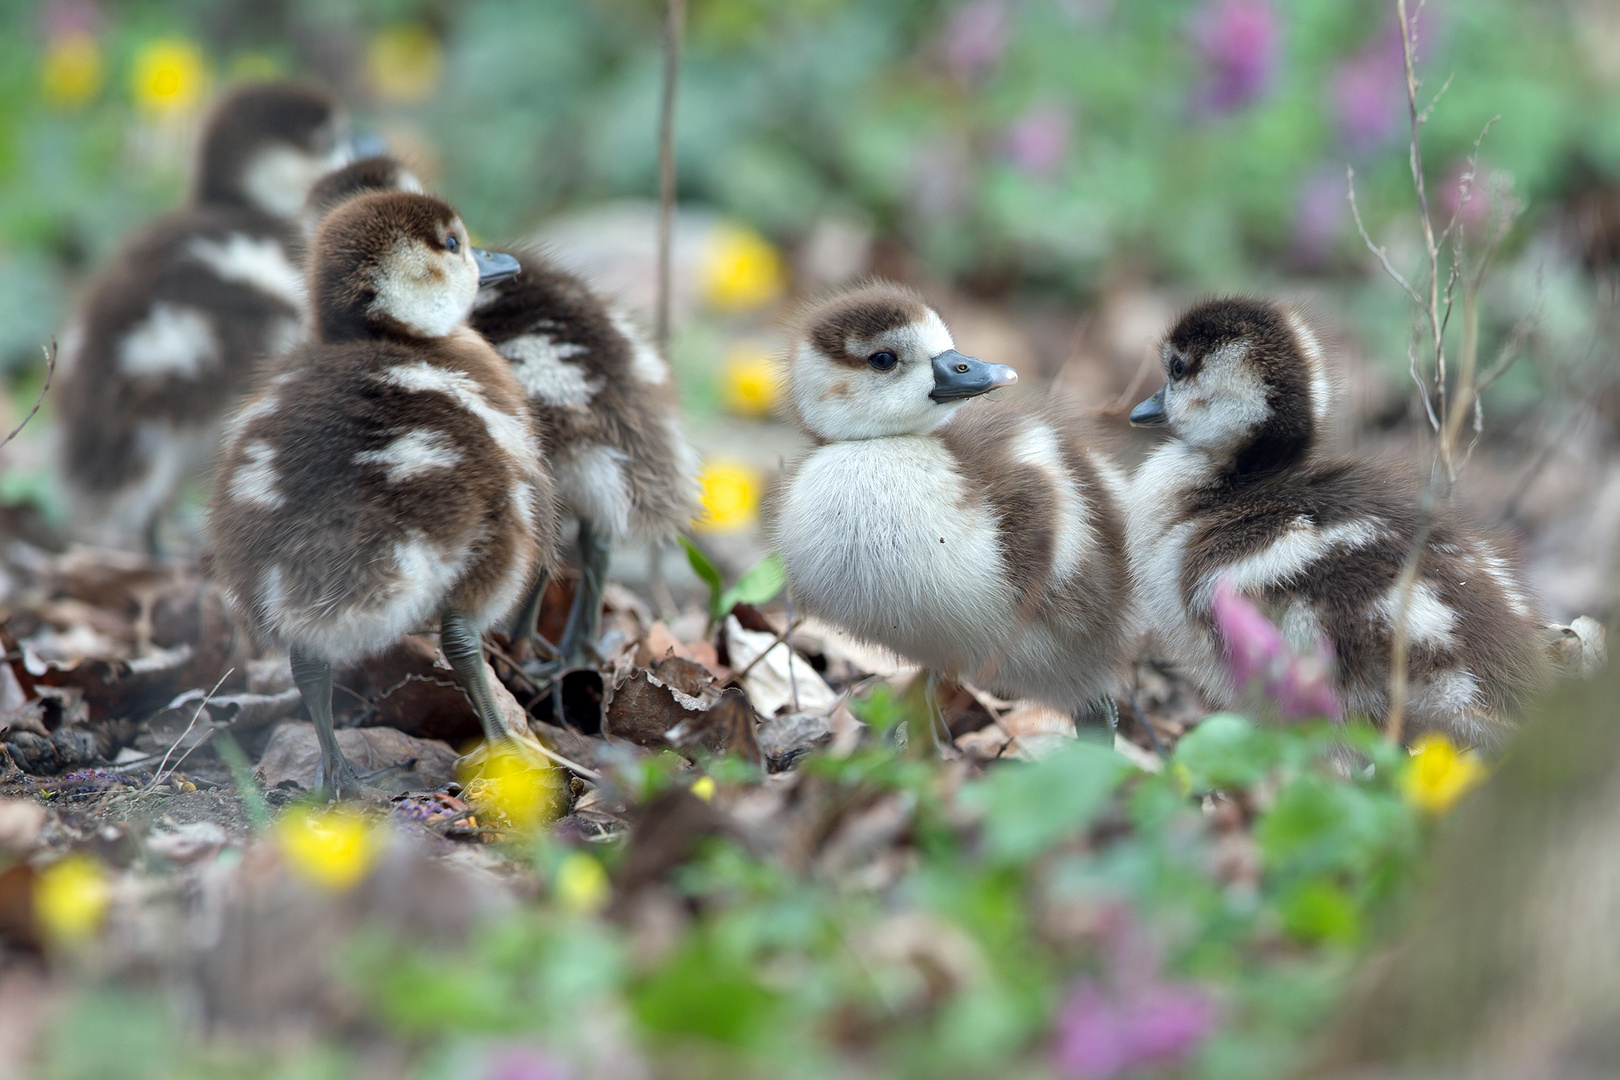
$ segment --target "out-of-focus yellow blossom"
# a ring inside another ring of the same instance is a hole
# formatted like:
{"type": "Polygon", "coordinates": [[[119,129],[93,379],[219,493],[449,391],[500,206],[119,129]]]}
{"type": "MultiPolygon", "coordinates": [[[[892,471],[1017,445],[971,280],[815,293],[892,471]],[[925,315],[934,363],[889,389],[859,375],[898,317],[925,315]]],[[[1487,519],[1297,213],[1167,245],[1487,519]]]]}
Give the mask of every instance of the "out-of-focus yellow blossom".
{"type": "Polygon", "coordinates": [[[564,858],[558,868],[553,887],[558,901],[565,910],[580,914],[594,912],[606,905],[610,895],[610,887],[607,875],[600,862],[590,855],[575,851],[564,858]]]}
{"type": "Polygon", "coordinates": [[[381,829],[358,811],[341,806],[321,809],[297,808],[284,815],[275,827],[277,844],[293,871],[309,883],[334,891],[347,891],[360,882],[374,865],[382,847],[381,829]]]}
{"type": "Polygon", "coordinates": [[[152,42],[142,48],[135,58],[132,83],[133,94],[138,105],[148,112],[158,115],[188,111],[202,101],[207,92],[209,77],[205,57],[195,44],[181,38],[170,38],[152,42]]]}
{"type": "Polygon", "coordinates": [[[693,521],[694,527],[709,530],[727,530],[745,526],[756,521],[763,485],[760,471],[741,462],[715,461],[706,465],[699,479],[702,515],[693,521]]]}
{"type": "Polygon", "coordinates": [[[1411,758],[1403,779],[1403,787],[1408,800],[1425,811],[1436,814],[1444,812],[1485,778],[1486,770],[1474,754],[1460,751],[1444,735],[1432,734],[1421,738],[1413,745],[1411,758]]]}
{"type": "Polygon", "coordinates": [[[40,873],[36,881],[33,900],[35,916],[50,938],[59,943],[70,944],[87,939],[99,930],[109,904],[110,888],[106,871],[98,861],[86,855],[75,854],[58,861],[40,873]]]}
{"type": "Polygon", "coordinates": [[[699,275],[703,298],[712,307],[721,311],[747,311],[776,300],[782,293],[785,285],[782,259],[776,249],[758,232],[745,226],[728,223],[716,227],[701,261],[699,275]]]}
{"type": "Polygon", "coordinates": [[[743,342],[733,348],[726,358],[722,372],[722,388],[725,407],[734,414],[749,417],[764,417],[771,413],[778,400],[780,388],[777,364],[769,350],[755,342],[743,342]]]}
{"type": "Polygon", "coordinates": [[[712,777],[705,776],[700,778],[691,785],[689,789],[693,795],[706,802],[711,801],[716,791],[716,783],[712,777]]]}
{"type": "Polygon", "coordinates": [[[41,68],[41,88],[46,101],[57,107],[71,109],[82,107],[97,96],[103,84],[104,70],[101,48],[93,36],[85,32],[74,32],[51,39],[46,45],[41,68]]]}
{"type": "Polygon", "coordinates": [[[425,28],[415,25],[401,25],[381,30],[372,37],[367,50],[367,71],[370,84],[379,97],[388,102],[406,104],[424,101],[438,86],[443,70],[443,51],[437,38],[425,28]]]}
{"type": "Polygon", "coordinates": [[[472,756],[463,766],[463,798],[494,823],[518,829],[530,829],[544,823],[556,800],[557,782],[556,770],[507,748],[494,747],[481,756],[472,756]]]}

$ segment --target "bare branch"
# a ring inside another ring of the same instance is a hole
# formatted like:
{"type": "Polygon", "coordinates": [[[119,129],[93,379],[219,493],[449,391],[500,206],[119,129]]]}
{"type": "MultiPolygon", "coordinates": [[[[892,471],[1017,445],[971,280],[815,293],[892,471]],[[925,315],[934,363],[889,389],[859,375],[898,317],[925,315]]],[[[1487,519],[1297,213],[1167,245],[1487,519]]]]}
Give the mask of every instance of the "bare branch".
{"type": "Polygon", "coordinates": [[[1369,251],[1377,257],[1386,273],[1403,288],[1415,303],[1421,305],[1424,301],[1406,279],[1390,262],[1385,249],[1374,243],[1366,229],[1360,214],[1355,192],[1353,167],[1347,165],[1348,199],[1358,231],[1369,251]]]}
{"type": "Polygon", "coordinates": [[[663,42],[664,66],[660,108],[659,141],[659,210],[657,248],[657,289],[655,337],[657,347],[667,362],[669,355],[673,222],[676,187],[674,132],[682,32],[685,16],[686,0],[666,0],[663,42]]]}
{"type": "Polygon", "coordinates": [[[0,441],[0,449],[13,441],[38,412],[52,384],[57,363],[58,349],[54,337],[47,348],[43,346],[47,364],[45,379],[30,410],[14,429],[0,441]]]}
{"type": "Polygon", "coordinates": [[[1455,75],[1453,71],[1447,77],[1446,81],[1433,97],[1429,103],[1421,112],[1417,118],[1420,125],[1426,123],[1433,111],[1452,84],[1455,75]]]}

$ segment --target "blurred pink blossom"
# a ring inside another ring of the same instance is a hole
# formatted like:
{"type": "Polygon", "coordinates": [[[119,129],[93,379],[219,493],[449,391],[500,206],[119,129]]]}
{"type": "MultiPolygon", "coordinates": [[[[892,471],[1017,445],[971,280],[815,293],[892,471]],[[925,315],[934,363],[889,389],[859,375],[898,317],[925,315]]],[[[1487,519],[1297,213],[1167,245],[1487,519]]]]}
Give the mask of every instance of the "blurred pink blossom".
{"type": "Polygon", "coordinates": [[[1280,29],[1269,0],[1208,0],[1193,17],[1192,30],[1196,47],[1207,71],[1194,95],[1199,111],[1216,114],[1230,113],[1258,99],[1270,85],[1277,63],[1280,29]]]}
{"type": "Polygon", "coordinates": [[[1185,1060],[1212,1031],[1218,1017],[1213,1003],[1200,989],[1189,985],[1154,981],[1128,991],[1108,993],[1096,982],[1087,978],[1078,982],[1058,1014],[1054,1064],[1061,1074],[1081,1080],[1105,1080],[1142,1069],[1171,1066],[1185,1060]]]}
{"type": "Polygon", "coordinates": [[[1068,155],[1071,119],[1069,112],[1060,106],[1050,104],[1031,107],[1010,126],[1005,135],[1005,153],[1016,169],[1034,177],[1050,178],[1060,170],[1068,155]]]}
{"type": "Polygon", "coordinates": [[[40,7],[40,24],[43,35],[48,41],[81,35],[96,36],[102,28],[102,14],[99,6],[92,0],[51,0],[40,7]]]}
{"type": "Polygon", "coordinates": [[[1288,646],[1279,629],[1250,601],[1223,579],[1216,583],[1212,603],[1212,619],[1223,646],[1229,673],[1236,687],[1245,688],[1260,680],[1282,717],[1292,719],[1321,716],[1337,720],[1344,710],[1332,686],[1333,656],[1330,643],[1320,638],[1309,656],[1296,655],[1288,646]]]}
{"type": "Polygon", "coordinates": [[[483,1075],[485,1080],[569,1080],[572,1071],[551,1055],[538,1048],[525,1045],[512,1045],[497,1050],[488,1057],[483,1075]]]}
{"type": "Polygon", "coordinates": [[[945,65],[958,80],[967,81],[985,75],[998,64],[1005,52],[1009,34],[1009,9],[1005,0],[971,0],[951,11],[943,32],[943,48],[945,65]]]}
{"type": "MultiPolygon", "coordinates": [[[[1472,234],[1490,223],[1497,215],[1499,198],[1511,205],[1512,199],[1508,191],[1510,180],[1505,174],[1495,172],[1479,164],[1465,195],[1463,185],[1467,172],[1467,161],[1462,161],[1455,164],[1448,172],[1440,187],[1441,207],[1443,216],[1437,224],[1441,225],[1455,218],[1460,228],[1472,234]]],[[[1512,207],[1507,208],[1511,216],[1512,207]]]]}
{"type": "Polygon", "coordinates": [[[1327,167],[1311,173],[1302,181],[1296,196],[1294,218],[1291,235],[1291,246],[1295,257],[1308,264],[1319,264],[1328,257],[1344,228],[1348,216],[1347,183],[1343,168],[1327,167]]]}
{"type": "MultiPolygon", "coordinates": [[[[1333,77],[1333,104],[1341,139],[1350,148],[1360,150],[1372,149],[1388,141],[1406,128],[1408,120],[1408,104],[1401,33],[1398,25],[1391,25],[1376,35],[1338,68],[1333,77]]],[[[1425,4],[1413,16],[1413,31],[1417,46],[1415,65],[1427,53],[1435,22],[1430,8],[1425,4]]]]}

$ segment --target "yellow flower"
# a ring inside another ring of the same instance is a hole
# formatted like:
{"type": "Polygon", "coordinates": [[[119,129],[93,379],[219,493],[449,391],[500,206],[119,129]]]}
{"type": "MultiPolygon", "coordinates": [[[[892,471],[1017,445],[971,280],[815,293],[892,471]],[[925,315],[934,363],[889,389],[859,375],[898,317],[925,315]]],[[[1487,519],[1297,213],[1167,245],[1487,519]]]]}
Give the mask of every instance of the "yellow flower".
{"type": "Polygon", "coordinates": [[[759,470],[739,462],[718,461],[708,463],[700,477],[702,515],[693,521],[694,527],[712,530],[734,529],[750,524],[756,519],[763,485],[759,470]]]}
{"type": "Polygon", "coordinates": [[[74,854],[62,859],[40,873],[36,882],[33,901],[36,917],[51,939],[63,943],[82,941],[95,933],[103,921],[109,901],[110,889],[106,872],[98,861],[86,855],[74,854]]]}
{"type": "Polygon", "coordinates": [[[475,757],[465,765],[463,798],[497,824],[520,829],[531,829],[546,822],[556,801],[557,781],[555,769],[526,757],[508,747],[489,748],[480,761],[475,757]]]}
{"type": "Polygon", "coordinates": [[[574,852],[565,857],[559,866],[553,885],[554,893],[563,909],[579,914],[600,910],[607,903],[610,893],[608,877],[600,862],[588,854],[574,852]]]}
{"type": "Polygon", "coordinates": [[[1472,753],[1460,752],[1444,735],[1432,734],[1421,738],[1412,747],[1411,759],[1403,778],[1404,791],[1408,801],[1430,813],[1437,814],[1444,812],[1485,778],[1486,769],[1472,753]]]}
{"type": "Polygon", "coordinates": [[[755,230],[741,225],[728,223],[717,226],[699,267],[702,295],[709,305],[720,311],[744,311],[759,307],[778,298],[784,290],[784,275],[781,257],[773,246],[755,230]]]}
{"type": "Polygon", "coordinates": [[[276,840],[283,855],[294,872],[309,883],[334,891],[347,891],[360,882],[374,864],[381,850],[381,830],[358,811],[342,806],[328,809],[293,809],[283,816],[276,826],[276,840]]]}
{"type": "Polygon", "coordinates": [[[371,86],[383,101],[405,104],[423,101],[432,94],[440,81],[443,65],[443,52],[438,40],[425,28],[414,25],[400,25],[380,31],[372,37],[367,50],[367,71],[371,86]]]}
{"type": "Polygon", "coordinates": [[[700,778],[691,785],[689,789],[693,795],[706,802],[711,801],[716,791],[716,783],[712,777],[705,776],[700,778]]]}
{"type": "Polygon", "coordinates": [[[206,61],[201,51],[192,43],[183,39],[173,38],[155,41],[144,47],[136,56],[132,83],[135,101],[151,114],[167,114],[189,110],[198,104],[205,95],[209,79],[206,61]]]}
{"type": "Polygon", "coordinates": [[[722,386],[725,407],[734,414],[751,417],[767,417],[775,407],[779,394],[779,375],[776,364],[770,352],[756,343],[744,342],[733,348],[724,362],[722,386]]]}
{"type": "Polygon", "coordinates": [[[95,98],[102,87],[104,73],[101,50],[94,37],[86,32],[74,32],[50,40],[46,47],[41,70],[42,91],[46,100],[53,105],[69,109],[81,107],[95,98]]]}

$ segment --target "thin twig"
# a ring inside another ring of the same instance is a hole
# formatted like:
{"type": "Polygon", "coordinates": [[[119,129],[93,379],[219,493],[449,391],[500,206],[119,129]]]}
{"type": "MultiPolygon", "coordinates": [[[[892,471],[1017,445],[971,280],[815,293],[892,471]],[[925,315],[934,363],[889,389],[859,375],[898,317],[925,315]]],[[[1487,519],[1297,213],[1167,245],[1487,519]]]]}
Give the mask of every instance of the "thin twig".
{"type": "Polygon", "coordinates": [[[1421,517],[1396,585],[1398,599],[1393,616],[1389,702],[1385,732],[1386,740],[1397,744],[1402,741],[1408,693],[1409,641],[1408,614],[1428,541],[1434,525],[1437,496],[1436,488],[1439,474],[1435,473],[1425,490],[1421,507],[1421,517]]]}
{"type": "Polygon", "coordinates": [[[45,379],[30,410],[16,427],[0,441],[1,449],[13,440],[38,412],[51,386],[56,368],[58,351],[57,343],[53,337],[48,347],[43,347],[47,363],[45,379]]]}
{"type": "Polygon", "coordinates": [[[1353,166],[1347,166],[1348,199],[1358,231],[1369,251],[1377,257],[1386,273],[1405,290],[1414,303],[1422,305],[1423,300],[1407,280],[1390,262],[1385,248],[1376,244],[1369,235],[1361,217],[1355,193],[1353,166]]]}
{"type": "Polygon", "coordinates": [[[668,361],[671,329],[671,272],[673,222],[677,183],[674,136],[682,32],[685,16],[686,0],[666,0],[662,47],[664,63],[660,108],[659,139],[659,213],[657,247],[657,289],[655,335],[656,345],[661,355],[668,361]]]}
{"type": "MultiPolygon", "coordinates": [[[[806,619],[800,619],[798,623],[792,622],[790,617],[790,621],[786,628],[775,636],[774,642],[754,658],[738,673],[734,677],[740,683],[775,647],[788,643],[793,630],[803,623],[806,619]]],[[[791,657],[791,644],[789,648],[791,657]]]]}
{"type": "MultiPolygon", "coordinates": [[[[166,752],[156,771],[148,789],[152,790],[161,779],[170,755],[195,727],[202,712],[222,684],[234,671],[234,667],[224,673],[199,704],[189,724],[166,752]]],[[[195,749],[194,745],[181,757],[181,762],[195,749]]]]}

